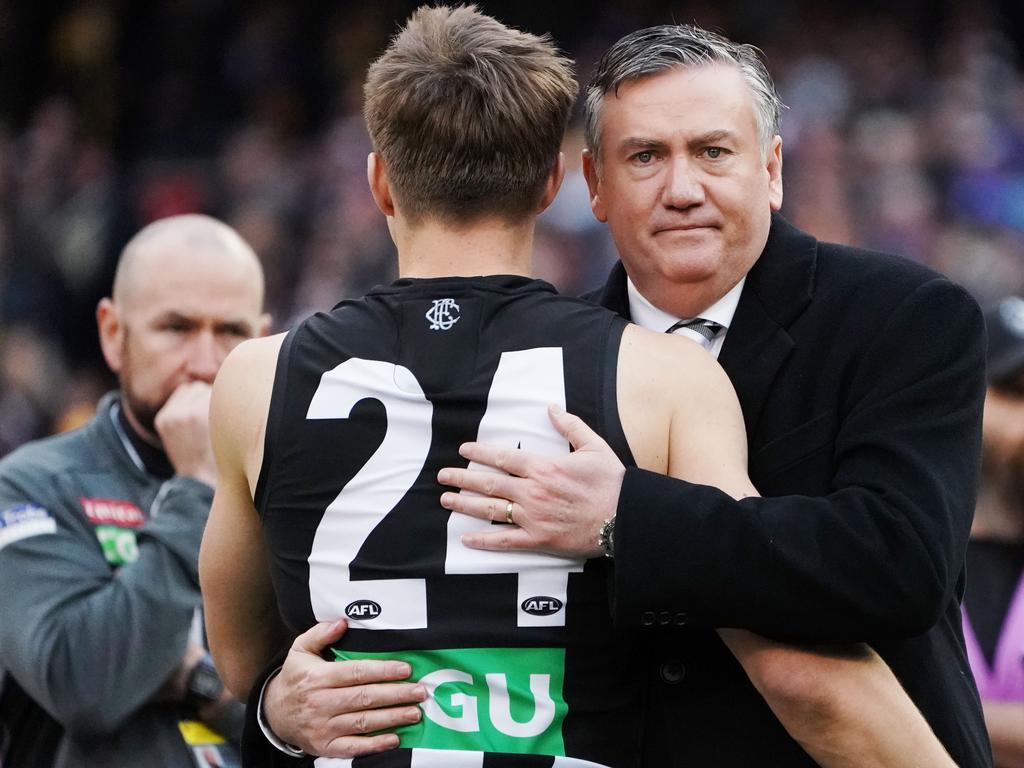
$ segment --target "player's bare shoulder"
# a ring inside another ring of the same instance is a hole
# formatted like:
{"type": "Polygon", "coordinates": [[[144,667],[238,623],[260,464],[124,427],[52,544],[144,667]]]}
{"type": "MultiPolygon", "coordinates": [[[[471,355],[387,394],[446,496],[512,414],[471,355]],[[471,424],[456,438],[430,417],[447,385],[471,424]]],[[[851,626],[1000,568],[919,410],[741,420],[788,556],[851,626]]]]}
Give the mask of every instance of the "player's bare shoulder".
{"type": "Polygon", "coordinates": [[[215,380],[211,404],[211,432],[219,466],[224,458],[233,459],[242,467],[249,478],[255,478],[262,460],[263,443],[279,352],[286,335],[282,334],[246,340],[233,349],[224,361],[215,380]]]}
{"type": "Polygon", "coordinates": [[[671,424],[688,410],[724,406],[727,412],[740,412],[731,384],[718,362],[698,344],[686,338],[647,330],[631,324],[624,332],[620,348],[617,378],[618,403],[620,418],[632,451],[640,466],[656,471],[667,472],[671,424]]]}
{"type": "Polygon", "coordinates": [[[647,330],[631,324],[625,329],[620,350],[619,377],[620,385],[626,384],[630,391],[646,400],[662,402],[667,405],[679,398],[668,393],[684,390],[703,391],[721,386],[731,389],[728,378],[715,359],[697,343],[684,337],[647,330]]]}

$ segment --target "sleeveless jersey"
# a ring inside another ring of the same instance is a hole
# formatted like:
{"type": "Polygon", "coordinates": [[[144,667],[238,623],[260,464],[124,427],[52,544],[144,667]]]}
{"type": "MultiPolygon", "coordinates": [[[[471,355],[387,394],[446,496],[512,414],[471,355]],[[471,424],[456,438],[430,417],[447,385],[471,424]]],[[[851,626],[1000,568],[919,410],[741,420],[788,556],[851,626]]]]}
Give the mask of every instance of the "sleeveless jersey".
{"type": "Polygon", "coordinates": [[[402,748],[349,761],[318,758],[315,765],[363,768],[570,768],[634,766],[639,753],[640,705],[636,659],[614,640],[609,607],[609,559],[582,561],[535,553],[474,551],[460,544],[460,535],[492,524],[441,508],[437,471],[446,466],[467,466],[457,451],[462,442],[477,440],[546,455],[568,454],[571,446],[551,426],[546,407],[553,402],[579,416],[607,439],[624,462],[632,463],[616,407],[616,365],[624,321],[612,313],[579,300],[562,297],[547,283],[517,276],[403,280],[312,317],[291,331],[281,347],[268,417],[264,459],[256,493],[279,609],[288,628],[299,633],[316,622],[347,617],[350,629],[329,657],[405,659],[429,693],[420,723],[398,729],[402,748]]]}

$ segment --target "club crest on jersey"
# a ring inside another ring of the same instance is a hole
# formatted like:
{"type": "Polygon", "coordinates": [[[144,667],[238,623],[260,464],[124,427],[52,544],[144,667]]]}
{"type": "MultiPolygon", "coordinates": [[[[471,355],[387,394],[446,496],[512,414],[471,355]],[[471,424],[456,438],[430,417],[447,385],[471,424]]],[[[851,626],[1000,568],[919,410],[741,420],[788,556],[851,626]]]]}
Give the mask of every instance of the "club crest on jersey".
{"type": "Polygon", "coordinates": [[[454,299],[450,298],[433,300],[432,308],[425,315],[426,319],[430,321],[429,330],[449,330],[457,323],[460,318],[460,308],[454,299]]]}
{"type": "Polygon", "coordinates": [[[372,600],[364,599],[352,602],[345,608],[345,615],[352,619],[363,620],[374,619],[380,615],[382,611],[381,606],[372,600]]]}
{"type": "Polygon", "coordinates": [[[549,596],[532,596],[523,601],[521,607],[524,612],[536,616],[550,616],[562,610],[563,606],[562,601],[557,598],[549,596]]]}

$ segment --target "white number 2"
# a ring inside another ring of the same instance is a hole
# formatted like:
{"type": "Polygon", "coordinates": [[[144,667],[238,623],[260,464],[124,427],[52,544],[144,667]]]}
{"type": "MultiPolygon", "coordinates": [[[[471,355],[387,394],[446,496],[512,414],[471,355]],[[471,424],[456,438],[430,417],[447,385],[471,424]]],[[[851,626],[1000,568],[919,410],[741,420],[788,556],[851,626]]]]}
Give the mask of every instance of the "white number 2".
{"type": "MultiPolygon", "coordinates": [[[[397,579],[351,580],[350,565],[374,529],[391,512],[419,477],[431,446],[433,407],[409,369],[392,363],[351,358],[324,374],[307,412],[308,419],[347,419],[358,401],[375,398],[385,406],[387,417],[386,435],[376,451],[329,505],[316,532],[309,557],[311,606],[318,621],[339,619],[352,604],[374,607],[348,616],[350,625],[368,629],[418,629],[428,627],[424,579],[397,579]]],[[[488,396],[488,404],[477,434],[480,441],[516,447],[547,455],[568,454],[569,446],[547,421],[547,403],[565,404],[561,348],[541,348],[503,353],[488,396]]],[[[483,525],[478,520],[453,512],[448,523],[446,574],[518,574],[518,622],[520,626],[564,626],[568,573],[582,571],[583,562],[534,553],[499,553],[470,550],[461,545],[460,535],[483,525]],[[533,597],[555,598],[561,609],[548,615],[534,615],[523,610],[524,601],[533,597]]],[[[472,463],[470,469],[486,469],[472,463]]]]}

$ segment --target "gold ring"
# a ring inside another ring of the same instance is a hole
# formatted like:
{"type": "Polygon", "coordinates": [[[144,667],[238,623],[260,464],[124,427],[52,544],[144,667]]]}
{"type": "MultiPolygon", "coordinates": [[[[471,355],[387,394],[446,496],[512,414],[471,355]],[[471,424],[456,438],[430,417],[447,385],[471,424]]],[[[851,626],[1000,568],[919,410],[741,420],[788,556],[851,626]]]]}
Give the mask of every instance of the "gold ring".
{"type": "Polygon", "coordinates": [[[511,525],[515,525],[513,517],[513,506],[514,502],[509,501],[506,506],[505,510],[507,523],[511,525]]]}

